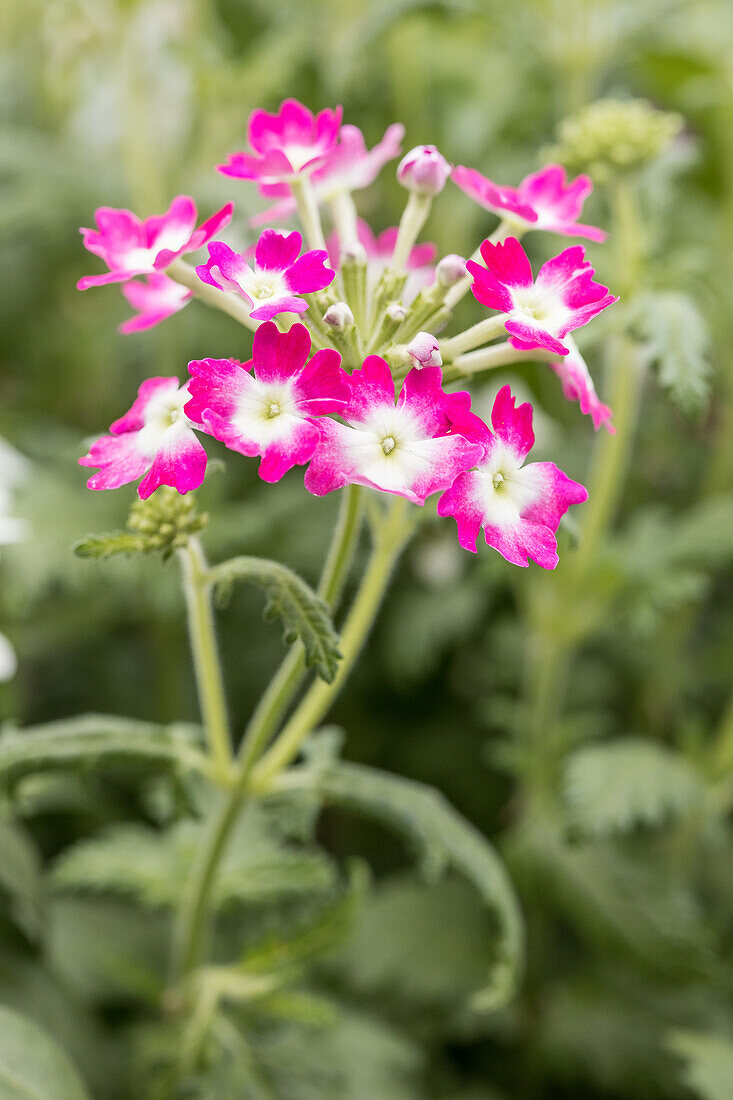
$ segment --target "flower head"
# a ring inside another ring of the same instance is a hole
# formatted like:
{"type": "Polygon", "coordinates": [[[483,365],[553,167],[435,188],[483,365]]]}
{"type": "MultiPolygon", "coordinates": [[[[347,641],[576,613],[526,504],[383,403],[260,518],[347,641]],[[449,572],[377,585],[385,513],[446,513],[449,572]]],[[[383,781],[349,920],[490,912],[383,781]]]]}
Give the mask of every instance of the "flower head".
{"type": "Polygon", "coordinates": [[[136,480],[146,474],[138,488],[140,499],[146,499],[161,485],[169,485],[183,494],[198,487],[203,481],[207,460],[205,450],[192,430],[193,425],[182,409],[189,397],[186,385],[180,386],[176,377],[156,377],[146,380],[139,388],[137,398],[128,412],[110,426],[110,435],[103,436],[92,444],[88,454],[79,460],[80,465],[99,469],[87,482],[89,488],[94,490],[113,489],[136,480]]]}
{"type": "MultiPolygon", "coordinates": [[[[371,290],[375,288],[383,272],[391,264],[398,233],[398,227],[387,228],[376,236],[364,219],[359,219],[357,223],[358,238],[366,253],[367,269],[368,278],[371,290]]],[[[419,291],[433,282],[435,278],[434,262],[437,255],[437,248],[433,243],[426,242],[413,246],[406,261],[407,281],[401,297],[408,306],[414,299],[419,291]]],[[[326,240],[331,266],[338,269],[340,258],[340,246],[338,235],[334,233],[326,240]]]]}
{"type": "MultiPolygon", "coordinates": [[[[381,141],[370,150],[366,146],[364,136],[358,127],[348,124],[341,126],[337,144],[322,165],[314,170],[310,178],[316,202],[321,204],[329,201],[341,192],[351,192],[368,187],[374,181],[383,165],[400,154],[404,127],[400,124],[394,124],[388,127],[381,141]]],[[[260,190],[265,196],[279,200],[275,205],[253,217],[250,221],[251,226],[288,219],[296,211],[296,203],[288,183],[260,183],[260,190]]]]}
{"type": "Polygon", "coordinates": [[[486,239],[480,247],[485,266],[469,260],[466,267],[473,277],[472,292],[479,303],[508,315],[505,325],[513,346],[527,350],[543,348],[559,355],[568,355],[569,349],[561,340],[571,331],[585,324],[609,305],[618,300],[605,287],[593,281],[594,270],[585,259],[583,246],[571,246],[544,264],[534,281],[528,258],[518,240],[510,237],[503,243],[494,245],[486,239]]]}
{"type": "Polygon", "coordinates": [[[83,290],[93,286],[126,281],[136,276],[149,275],[168,266],[176,257],[200,248],[231,220],[234,204],[228,203],[196,229],[197,212],[196,205],[190,197],[182,195],[175,198],[166,214],[141,220],[129,210],[101,207],[95,212],[97,229],[81,228],[84,246],[108,265],[108,274],[82,277],[77,284],[78,289],[83,290]]]}
{"type": "Polygon", "coordinates": [[[305,476],[305,487],[318,497],[349,484],[359,484],[402,496],[416,504],[422,504],[429,495],[451,484],[459,473],[474,464],[481,455],[481,448],[451,429],[448,411],[456,396],[443,393],[440,367],[414,368],[408,373],[396,403],[392,376],[388,365],[381,357],[372,355],[350,377],[350,399],[343,415],[347,425],[328,419],[320,422],[321,438],[305,476]]]}
{"type": "Polygon", "coordinates": [[[341,107],[323,110],[317,116],[295,99],[285,99],[275,115],[260,109],[253,111],[248,122],[247,135],[251,152],[238,152],[230,155],[226,164],[217,167],[222,174],[235,178],[256,180],[266,184],[273,184],[313,170],[322,165],[334,148],[338,137],[342,115],[341,107]]]}
{"type": "Polygon", "coordinates": [[[254,251],[254,262],[251,266],[245,258],[220,241],[214,241],[208,246],[209,258],[207,264],[196,267],[197,273],[203,281],[219,289],[238,293],[252,308],[251,315],[254,320],[268,320],[283,312],[303,312],[309,307],[301,295],[321,290],[331,283],[335,275],[334,271],[324,265],[329,256],[325,250],[311,250],[299,256],[303,237],[296,231],[288,234],[272,229],[266,229],[261,236],[254,251]]]}
{"type": "Polygon", "coordinates": [[[572,337],[565,337],[571,352],[564,358],[550,364],[550,368],[561,379],[563,395],[569,400],[578,402],[582,414],[590,416],[596,431],[604,424],[610,434],[615,434],[615,429],[611,422],[612,410],[599,399],[591,376],[586,363],[572,337]]]}
{"type": "Polygon", "coordinates": [[[442,191],[451,173],[451,166],[434,145],[422,145],[414,148],[405,155],[398,166],[397,179],[405,188],[419,195],[435,196],[442,191]]]}
{"type": "Polygon", "coordinates": [[[131,280],[122,286],[122,294],[137,313],[119,326],[119,332],[126,334],[144,330],[154,326],[182,309],[193,296],[193,291],[188,290],[161,272],[155,272],[145,277],[144,281],[131,280]]]}
{"type": "Polygon", "coordinates": [[[416,366],[421,368],[442,366],[442,359],[439,342],[435,336],[427,332],[420,332],[406,345],[406,350],[414,362],[416,366]]]}
{"type": "Polygon", "coordinates": [[[455,427],[481,446],[481,456],[477,461],[477,469],[461,473],[438,501],[438,515],[456,518],[459,542],[466,549],[476,553],[478,533],[483,530],[487,544],[498,550],[507,561],[526,568],[529,558],[544,568],[554,568],[558,561],[555,532],[569,505],[586,501],[588,493],[585,487],[569,478],[551,462],[523,464],[534,443],[531,405],[525,403],[516,408],[509,386],[504,386],[497,395],[491,417],[493,431],[476,416],[456,406],[455,427]]]}
{"type": "Polygon", "coordinates": [[[607,234],[598,228],[578,223],[585,199],[592,193],[593,185],[589,176],[581,175],[571,181],[566,180],[565,168],[552,164],[528,176],[515,188],[497,185],[476,170],[462,166],[453,169],[452,179],[466,194],[483,207],[502,217],[507,217],[523,229],[540,229],[599,242],[605,240],[607,234]]]}
{"type": "Polygon", "coordinates": [[[330,349],[319,351],[307,362],[312,340],[307,329],[296,323],[288,332],[280,333],[274,323],[268,322],[259,327],[254,336],[252,361],[245,364],[229,359],[207,359],[190,362],[190,399],[185,409],[190,418],[203,424],[204,430],[233,450],[250,457],[261,456],[259,475],[267,482],[277,481],[294,465],[309,462],[320,439],[319,417],[342,412],[348,400],[347,376],[340,366],[340,354],[330,349]]]}

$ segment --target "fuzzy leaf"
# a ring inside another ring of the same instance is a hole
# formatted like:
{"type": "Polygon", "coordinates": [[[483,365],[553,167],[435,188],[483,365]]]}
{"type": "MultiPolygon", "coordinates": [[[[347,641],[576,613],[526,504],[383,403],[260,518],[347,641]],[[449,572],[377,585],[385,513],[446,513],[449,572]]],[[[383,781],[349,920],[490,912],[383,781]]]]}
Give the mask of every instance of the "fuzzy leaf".
{"type": "Polygon", "coordinates": [[[704,320],[692,298],[678,291],[666,290],[644,296],[638,316],[638,326],[650,357],[658,366],[660,383],[668,392],[673,402],[686,414],[693,415],[701,413],[708,401],[710,365],[707,358],[709,338],[704,320]]]}
{"type": "Polygon", "coordinates": [[[686,1061],[683,1077],[686,1084],[701,1100],[730,1100],[733,1083],[733,1040],[720,1036],[681,1030],[670,1033],[667,1046],[686,1061]]]}
{"type": "Polygon", "coordinates": [[[638,825],[656,826],[671,818],[681,815],[702,798],[704,792],[701,782],[685,759],[663,746],[643,739],[627,739],[580,747],[567,759],[564,784],[565,798],[571,821],[587,834],[601,836],[630,830],[638,825]]]}
{"type": "Polygon", "coordinates": [[[32,1021],[0,1005],[0,1100],[88,1100],[88,1094],[76,1071],[63,1051],[32,1021]]]}
{"type": "Polygon", "coordinates": [[[102,560],[118,554],[131,554],[145,551],[144,542],[140,536],[128,532],[119,531],[111,533],[94,535],[89,535],[77,542],[72,549],[78,557],[96,560],[102,560]]]}
{"type": "Polygon", "coordinates": [[[332,622],[328,605],[295,572],[278,562],[255,557],[237,557],[211,569],[209,575],[221,595],[234,580],[242,579],[258,585],[265,592],[266,602],[264,616],[268,621],[280,617],[283,627],[283,638],[289,645],[299,638],[304,647],[306,665],[314,668],[322,679],[329,683],[334,680],[341,655],[338,646],[338,637],[332,622]]]}
{"type": "Polygon", "coordinates": [[[41,863],[39,854],[31,837],[18,823],[8,820],[0,820],[0,885],[10,898],[10,910],[17,924],[32,938],[37,938],[42,928],[41,909],[41,863]]]}
{"type": "Polygon", "coordinates": [[[434,878],[452,866],[472,882],[487,905],[495,914],[499,925],[499,943],[493,968],[487,983],[472,999],[472,1006],[479,1011],[491,1010],[506,1003],[516,988],[523,964],[524,948],[524,929],[517,899],[504,865],[489,842],[451,807],[439,792],[423,784],[359,765],[341,763],[319,771],[314,778],[317,788],[326,801],[341,805],[381,821],[405,834],[421,850],[423,869],[434,878]]]}

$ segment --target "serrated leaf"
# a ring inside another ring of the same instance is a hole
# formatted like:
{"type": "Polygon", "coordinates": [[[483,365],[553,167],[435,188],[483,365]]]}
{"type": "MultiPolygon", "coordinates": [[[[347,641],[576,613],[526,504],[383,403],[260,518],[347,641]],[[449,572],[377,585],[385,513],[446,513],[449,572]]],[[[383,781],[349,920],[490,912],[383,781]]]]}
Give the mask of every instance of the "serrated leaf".
{"type": "Polygon", "coordinates": [[[707,357],[709,340],[705,322],[695,302],[687,294],[674,290],[666,290],[643,296],[636,321],[651,360],[657,363],[660,384],[668,391],[671,398],[682,411],[690,415],[699,414],[705,407],[708,401],[710,366],[707,357]]]}
{"type": "Polygon", "coordinates": [[[630,738],[611,742],[583,746],[570,755],[565,766],[564,793],[570,821],[586,834],[601,836],[627,831],[638,825],[657,826],[684,813],[700,801],[704,794],[702,783],[684,758],[663,746],[648,740],[630,738]]]}
{"type": "Polygon", "coordinates": [[[0,885],[9,897],[11,913],[19,926],[32,938],[37,938],[42,928],[41,893],[41,865],[40,856],[30,835],[18,823],[7,820],[0,820],[0,885]]]}
{"type": "Polygon", "coordinates": [[[488,840],[454,810],[437,790],[422,784],[360,765],[339,763],[314,773],[313,782],[324,799],[381,821],[403,833],[416,845],[421,856],[423,869],[434,879],[451,866],[467,877],[497,919],[499,936],[495,959],[488,981],[472,999],[472,1006],[479,1011],[486,1011],[503,1005],[515,991],[523,965],[524,955],[524,928],[517,898],[504,865],[488,840]]]}
{"type": "Polygon", "coordinates": [[[0,1005],[0,1100],[89,1100],[89,1095],[75,1069],[65,1054],[48,1035],[32,1021],[0,1005]]]}
{"type": "Polygon", "coordinates": [[[338,646],[339,639],[332,622],[328,606],[301,577],[281,563],[256,557],[237,557],[209,570],[209,579],[219,588],[229,586],[234,580],[241,579],[258,585],[265,592],[266,602],[264,615],[268,621],[279,617],[283,626],[283,636],[286,643],[290,644],[299,639],[304,647],[306,665],[314,668],[322,679],[329,683],[333,681],[341,655],[338,646]]]}
{"type": "Polygon", "coordinates": [[[686,1061],[683,1077],[686,1085],[702,1100],[730,1100],[733,1090],[733,1039],[717,1035],[680,1030],[672,1032],[668,1037],[666,1046],[686,1061]]]}
{"type": "Polygon", "coordinates": [[[78,557],[96,560],[102,560],[118,554],[129,554],[144,552],[145,548],[141,537],[128,532],[120,531],[106,534],[89,535],[77,542],[73,547],[73,551],[78,557]]]}
{"type": "Polygon", "coordinates": [[[153,763],[207,772],[206,756],[192,743],[184,726],[163,726],[111,716],[91,714],[24,729],[4,728],[0,738],[0,781],[10,784],[28,773],[59,768],[71,768],[98,762],[143,762],[149,768],[153,763]]]}

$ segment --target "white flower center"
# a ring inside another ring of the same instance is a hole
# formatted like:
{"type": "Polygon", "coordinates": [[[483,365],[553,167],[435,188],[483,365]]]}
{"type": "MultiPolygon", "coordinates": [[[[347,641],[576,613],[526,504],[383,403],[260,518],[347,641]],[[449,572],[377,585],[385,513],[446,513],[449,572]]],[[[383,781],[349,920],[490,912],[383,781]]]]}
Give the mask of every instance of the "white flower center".
{"type": "Polygon", "coordinates": [[[384,455],[387,456],[393,452],[397,446],[397,443],[395,439],[392,435],[387,435],[382,441],[381,445],[384,455]]]}
{"type": "Polygon", "coordinates": [[[487,463],[480,471],[481,499],[484,511],[484,523],[499,527],[510,527],[518,523],[522,513],[535,497],[535,490],[532,478],[532,473],[522,467],[522,459],[504,447],[496,449],[487,463]]]}
{"type": "Polygon", "coordinates": [[[270,400],[267,404],[266,413],[266,418],[271,419],[280,415],[282,410],[278,402],[270,400]]]}
{"type": "Polygon", "coordinates": [[[283,279],[279,273],[254,269],[251,273],[247,274],[242,281],[244,290],[249,297],[258,302],[264,302],[283,295],[286,291],[283,279]]]}
{"type": "Polygon", "coordinates": [[[166,433],[170,431],[183,432],[192,426],[182,407],[191,399],[186,385],[180,388],[172,384],[170,388],[163,389],[149,401],[144,413],[144,423],[139,435],[139,443],[142,450],[153,455],[159,448],[166,433]]]}

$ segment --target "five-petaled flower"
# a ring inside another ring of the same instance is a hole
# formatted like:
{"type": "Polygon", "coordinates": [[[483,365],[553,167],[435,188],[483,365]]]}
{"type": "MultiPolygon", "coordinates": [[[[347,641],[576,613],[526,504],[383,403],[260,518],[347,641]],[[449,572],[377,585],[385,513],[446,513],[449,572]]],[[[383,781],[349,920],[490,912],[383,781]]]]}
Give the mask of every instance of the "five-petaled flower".
{"type": "Polygon", "coordinates": [[[550,364],[550,368],[557,374],[561,381],[563,394],[569,400],[578,402],[582,414],[590,416],[597,432],[604,424],[610,434],[615,434],[615,429],[611,422],[612,410],[599,399],[591,376],[585,361],[572,337],[565,338],[571,352],[564,358],[550,364]]]}
{"type": "Polygon", "coordinates": [[[122,294],[137,313],[119,326],[119,332],[126,334],[144,330],[156,325],[165,319],[183,309],[194,293],[168,277],[162,272],[155,272],[145,277],[144,281],[132,280],[122,286],[122,294]]]}
{"type": "Polygon", "coordinates": [[[274,323],[268,322],[258,328],[253,341],[253,359],[245,364],[229,359],[207,359],[190,362],[190,399],[184,410],[192,420],[203,425],[204,430],[233,450],[250,457],[261,456],[259,475],[267,482],[277,482],[292,466],[306,463],[310,460],[320,439],[319,418],[344,411],[348,398],[347,376],[340,366],[340,355],[333,349],[320,350],[307,362],[311,346],[311,337],[304,325],[296,324],[286,333],[280,333],[274,323]]]}
{"type": "Polygon", "coordinates": [[[585,259],[584,247],[578,245],[569,247],[541,267],[534,281],[527,256],[518,240],[511,237],[501,244],[492,244],[488,239],[481,244],[481,254],[486,267],[469,259],[467,267],[473,278],[472,293],[482,305],[506,314],[505,328],[514,347],[526,350],[542,348],[559,355],[568,355],[570,348],[561,342],[569,332],[584,325],[609,305],[618,300],[605,287],[593,281],[594,270],[585,259]]]}
{"type": "Polygon", "coordinates": [[[147,380],[139,387],[137,398],[128,412],[110,426],[110,435],[103,436],[92,444],[88,454],[79,460],[80,465],[99,469],[87,480],[88,488],[96,490],[113,489],[134,481],[146,474],[138,488],[139,497],[146,499],[161,485],[173,486],[181,495],[199,487],[203,481],[207,459],[205,450],[192,429],[194,425],[184,412],[184,406],[189,399],[187,385],[180,386],[176,377],[155,377],[147,380]]]}
{"type": "Polygon", "coordinates": [[[342,108],[326,109],[315,115],[297,100],[285,99],[275,115],[261,109],[253,111],[248,121],[247,134],[251,152],[238,152],[230,155],[226,163],[217,167],[220,172],[229,177],[255,180],[263,184],[272,184],[288,180],[304,172],[310,172],[322,165],[336,145],[341,124],[342,108]]]}
{"type": "Polygon", "coordinates": [[[349,484],[358,484],[401,496],[421,506],[429,495],[450,485],[460,473],[475,464],[481,456],[482,448],[452,429],[448,411],[456,400],[465,401],[467,395],[445,395],[440,367],[414,368],[406,376],[396,404],[393,379],[388,365],[380,356],[372,355],[350,377],[350,399],[343,415],[347,425],[328,418],[320,423],[321,437],[305,476],[305,487],[318,497],[349,484]]]}
{"type": "Polygon", "coordinates": [[[476,170],[458,165],[452,171],[453,182],[481,206],[506,219],[523,230],[540,229],[599,242],[605,240],[606,233],[595,227],[578,223],[583,204],[594,188],[591,179],[583,174],[568,183],[563,166],[552,164],[524,178],[517,188],[497,185],[476,170]]]}
{"type": "Polygon", "coordinates": [[[456,518],[459,542],[466,549],[476,553],[478,533],[483,529],[486,542],[513,564],[526,567],[530,558],[545,569],[555,568],[558,561],[555,532],[569,506],[586,500],[588,494],[584,486],[572,480],[551,462],[523,463],[534,443],[531,404],[517,406],[507,384],[497,394],[491,417],[493,431],[465,407],[456,405],[452,411],[457,430],[480,445],[481,453],[476,469],[461,473],[438,501],[438,515],[456,518]]]}
{"type": "MultiPolygon", "coordinates": [[[[329,202],[339,194],[364,189],[370,185],[387,162],[399,155],[405,126],[398,123],[388,127],[381,141],[370,150],[366,146],[364,136],[358,127],[348,124],[341,126],[337,143],[322,165],[312,172],[311,181],[315,199],[318,204],[329,202]]],[[[254,226],[287,219],[296,211],[296,201],[288,184],[262,182],[259,189],[264,196],[279,200],[273,206],[251,218],[249,223],[254,226]]]]}
{"type": "Polygon", "coordinates": [[[78,289],[83,290],[93,286],[126,281],[136,276],[147,275],[166,268],[178,256],[198,250],[232,219],[233,203],[228,203],[196,229],[197,212],[196,205],[190,197],[181,195],[174,199],[166,213],[142,220],[129,210],[101,207],[94,212],[98,229],[82,228],[84,246],[108,265],[109,273],[82,277],[77,284],[78,289]]]}
{"type": "Polygon", "coordinates": [[[209,261],[197,267],[196,272],[203,281],[219,289],[237,293],[252,307],[251,317],[256,320],[268,320],[283,312],[303,312],[309,307],[301,295],[318,291],[329,285],[335,277],[334,271],[324,265],[329,256],[325,250],[311,250],[300,256],[302,237],[297,231],[288,234],[268,228],[262,234],[255,248],[253,265],[221,241],[215,241],[208,245],[209,261]]]}

